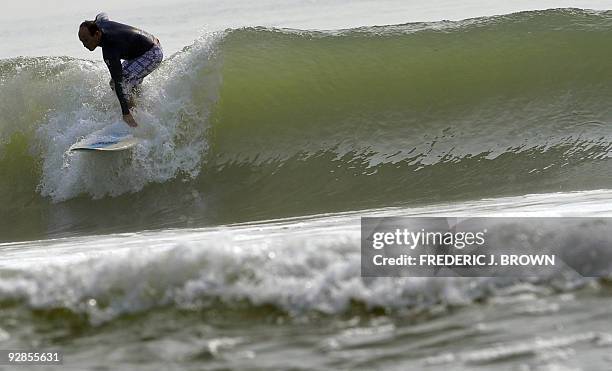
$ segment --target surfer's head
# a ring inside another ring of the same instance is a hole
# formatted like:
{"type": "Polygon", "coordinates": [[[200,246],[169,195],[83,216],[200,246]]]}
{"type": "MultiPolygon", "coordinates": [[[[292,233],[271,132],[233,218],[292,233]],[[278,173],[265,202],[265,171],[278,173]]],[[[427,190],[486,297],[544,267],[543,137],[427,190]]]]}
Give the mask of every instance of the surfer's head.
{"type": "Polygon", "coordinates": [[[85,21],[81,23],[79,29],[78,36],[80,40],[86,48],[92,51],[99,45],[102,35],[102,33],[95,21],[85,21]]]}

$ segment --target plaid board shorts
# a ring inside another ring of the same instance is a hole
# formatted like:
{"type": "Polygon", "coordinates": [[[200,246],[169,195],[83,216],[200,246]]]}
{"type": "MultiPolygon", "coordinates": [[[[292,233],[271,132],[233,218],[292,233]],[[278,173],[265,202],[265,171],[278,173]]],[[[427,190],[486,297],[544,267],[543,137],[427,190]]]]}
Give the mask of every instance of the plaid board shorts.
{"type": "Polygon", "coordinates": [[[156,44],[149,50],[141,56],[130,60],[124,60],[122,63],[123,90],[125,95],[129,96],[133,91],[133,89],[142,83],[144,78],[156,69],[160,64],[163,58],[163,51],[160,45],[156,44]]]}

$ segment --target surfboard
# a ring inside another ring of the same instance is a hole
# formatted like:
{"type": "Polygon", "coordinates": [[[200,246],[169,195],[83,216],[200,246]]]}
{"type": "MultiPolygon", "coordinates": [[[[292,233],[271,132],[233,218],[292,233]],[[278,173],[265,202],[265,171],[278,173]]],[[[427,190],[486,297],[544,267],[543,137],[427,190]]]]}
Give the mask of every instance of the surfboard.
{"type": "Polygon", "coordinates": [[[133,136],[134,135],[127,130],[117,130],[115,126],[92,133],[70,147],[69,151],[121,151],[129,149],[140,143],[141,139],[133,136]]]}

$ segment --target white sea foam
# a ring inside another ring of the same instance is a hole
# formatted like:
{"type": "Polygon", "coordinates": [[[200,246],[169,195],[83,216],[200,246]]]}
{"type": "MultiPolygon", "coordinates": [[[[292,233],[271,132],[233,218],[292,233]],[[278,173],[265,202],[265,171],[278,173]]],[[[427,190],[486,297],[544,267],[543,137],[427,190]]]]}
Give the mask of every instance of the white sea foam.
{"type": "MultiPolygon", "coordinates": [[[[379,307],[391,310],[429,310],[440,305],[466,305],[475,299],[517,291],[524,292],[527,286],[535,301],[541,295],[547,295],[547,280],[526,284],[519,280],[514,291],[503,288],[515,281],[502,278],[364,278],[360,276],[360,216],[441,215],[535,215],[612,215],[612,209],[601,210],[599,201],[612,197],[611,191],[591,191],[565,194],[534,195],[414,209],[389,209],[355,213],[335,214],[213,228],[163,231],[2,244],[0,266],[0,301],[12,299],[22,301],[32,308],[48,309],[60,307],[88,314],[92,323],[104,322],[122,314],[142,311],[167,305],[190,309],[245,301],[255,306],[269,304],[292,314],[316,311],[331,314],[343,313],[356,301],[370,308],[379,307]],[[543,289],[538,289],[532,284],[543,285],[543,289]]],[[[565,287],[571,289],[591,280],[569,275],[553,277],[555,288],[565,287]]]]}

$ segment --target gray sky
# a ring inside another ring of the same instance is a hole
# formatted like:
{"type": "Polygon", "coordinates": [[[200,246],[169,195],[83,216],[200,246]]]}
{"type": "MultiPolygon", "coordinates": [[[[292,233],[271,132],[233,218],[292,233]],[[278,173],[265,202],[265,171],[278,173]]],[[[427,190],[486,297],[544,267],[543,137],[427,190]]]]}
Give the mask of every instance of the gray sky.
{"type": "Polygon", "coordinates": [[[244,0],[107,0],[98,2],[83,0],[21,0],[10,2],[10,6],[5,6],[0,14],[0,58],[23,56],[65,55],[91,59],[100,59],[99,53],[90,53],[82,47],[76,36],[78,25],[83,19],[93,19],[98,12],[106,11],[112,19],[144,29],[159,37],[167,53],[173,53],[192,42],[205,32],[247,26],[284,27],[306,29],[336,29],[363,26],[396,24],[420,21],[455,20],[473,17],[508,13],[524,10],[570,7],[590,9],[612,9],[612,0],[427,0],[262,0],[256,1],[244,0]]]}

